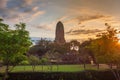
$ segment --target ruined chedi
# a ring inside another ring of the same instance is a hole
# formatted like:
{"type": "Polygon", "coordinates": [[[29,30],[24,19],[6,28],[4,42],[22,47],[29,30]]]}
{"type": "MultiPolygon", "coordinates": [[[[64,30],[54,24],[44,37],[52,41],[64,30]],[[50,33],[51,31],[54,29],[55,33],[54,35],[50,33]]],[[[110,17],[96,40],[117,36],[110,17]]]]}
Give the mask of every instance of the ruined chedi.
{"type": "Polygon", "coordinates": [[[60,21],[59,21],[56,26],[55,41],[55,43],[60,44],[60,45],[65,43],[66,42],[64,36],[64,27],[62,22],[60,21]]]}

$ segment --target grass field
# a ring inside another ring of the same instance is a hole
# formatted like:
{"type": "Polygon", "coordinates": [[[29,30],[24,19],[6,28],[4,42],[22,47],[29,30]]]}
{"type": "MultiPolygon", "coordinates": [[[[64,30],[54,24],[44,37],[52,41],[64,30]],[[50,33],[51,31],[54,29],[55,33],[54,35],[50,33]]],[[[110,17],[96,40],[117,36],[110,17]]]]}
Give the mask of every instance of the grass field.
{"type": "MultiPolygon", "coordinates": [[[[41,66],[43,65],[38,65],[35,67],[35,71],[38,72],[43,72],[41,71],[46,72],[50,71],[55,72],[74,72],[86,70],[97,70],[97,66],[93,65],[95,66],[88,64],[86,65],[86,69],[84,69],[83,65],[45,65],[41,66]]],[[[33,71],[33,70],[32,66],[18,66],[14,67],[15,68],[11,71],[14,72],[24,72],[33,71]]],[[[100,70],[108,69],[108,66],[106,65],[101,65],[100,68],[100,70]]],[[[0,67],[0,71],[2,74],[5,70],[5,67],[3,66],[4,67],[0,67]]]]}

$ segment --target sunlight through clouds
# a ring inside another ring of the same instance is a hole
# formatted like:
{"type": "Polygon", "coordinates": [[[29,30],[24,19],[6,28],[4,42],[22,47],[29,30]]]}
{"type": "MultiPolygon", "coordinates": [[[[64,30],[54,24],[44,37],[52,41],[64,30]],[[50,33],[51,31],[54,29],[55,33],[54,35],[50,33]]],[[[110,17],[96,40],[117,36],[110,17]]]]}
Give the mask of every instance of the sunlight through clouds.
{"type": "Polygon", "coordinates": [[[120,0],[79,0],[74,1],[74,0],[33,0],[1,0],[0,3],[0,17],[2,18],[8,23],[12,25],[21,21],[26,23],[28,25],[27,28],[30,32],[30,36],[44,37],[44,34],[42,33],[46,33],[47,34],[46,37],[51,37],[51,35],[54,39],[56,23],[59,21],[63,22],[65,31],[66,40],[69,40],[74,38],[77,39],[82,40],[90,38],[95,37],[95,35],[94,33],[82,34],[82,32],[91,32],[95,30],[99,32],[105,29],[106,29],[105,23],[111,24],[112,26],[117,28],[120,29],[120,17],[119,13],[120,13],[119,7],[120,0]],[[67,32],[69,32],[72,31],[72,35],[76,30],[78,34],[74,35],[74,36],[69,34],[68,36],[67,32]]]}

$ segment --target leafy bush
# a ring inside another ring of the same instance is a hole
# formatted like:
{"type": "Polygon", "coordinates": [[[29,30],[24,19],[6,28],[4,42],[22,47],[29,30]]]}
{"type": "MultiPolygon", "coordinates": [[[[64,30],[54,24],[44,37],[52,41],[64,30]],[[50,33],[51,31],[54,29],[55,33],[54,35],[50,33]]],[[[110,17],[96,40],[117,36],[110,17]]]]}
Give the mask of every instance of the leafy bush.
{"type": "Polygon", "coordinates": [[[25,60],[26,61],[23,61],[19,64],[22,65],[26,65],[30,64],[29,61],[25,60]]]}
{"type": "Polygon", "coordinates": [[[40,63],[42,64],[46,64],[48,61],[48,59],[46,58],[41,58],[40,63]]]}

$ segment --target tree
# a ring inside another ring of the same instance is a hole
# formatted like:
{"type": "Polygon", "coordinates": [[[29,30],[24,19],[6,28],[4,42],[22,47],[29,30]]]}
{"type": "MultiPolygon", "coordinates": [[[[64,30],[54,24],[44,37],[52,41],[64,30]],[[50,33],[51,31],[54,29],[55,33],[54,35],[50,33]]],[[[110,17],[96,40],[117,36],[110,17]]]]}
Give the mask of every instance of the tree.
{"type": "Polygon", "coordinates": [[[118,50],[118,38],[116,37],[117,31],[116,29],[112,28],[107,24],[106,23],[107,27],[107,32],[102,33],[96,36],[99,37],[97,39],[92,41],[91,47],[94,53],[94,55],[96,59],[97,62],[100,63],[104,63],[111,64],[116,62],[116,55],[119,55],[117,54],[118,52],[117,48],[118,50]]]}
{"type": "Polygon", "coordinates": [[[11,68],[10,69],[10,65],[14,67],[22,61],[25,57],[24,53],[26,53],[29,48],[29,47],[31,44],[31,42],[29,36],[29,32],[25,30],[26,25],[24,24],[26,23],[20,23],[15,25],[15,30],[10,29],[9,27],[10,26],[6,24],[1,21],[0,22],[0,53],[1,59],[3,63],[6,67],[5,68],[5,73],[4,80],[6,80],[8,73],[9,72],[11,68]]]}
{"type": "Polygon", "coordinates": [[[40,38],[42,39],[38,42],[38,44],[31,47],[28,52],[30,56],[31,55],[35,55],[39,56],[40,59],[44,54],[50,50],[50,45],[51,41],[44,39],[40,38]]]}
{"type": "Polygon", "coordinates": [[[39,61],[40,61],[38,57],[33,55],[30,55],[29,57],[29,61],[32,66],[33,72],[35,71],[35,68],[38,63],[39,65],[39,61]]]}

